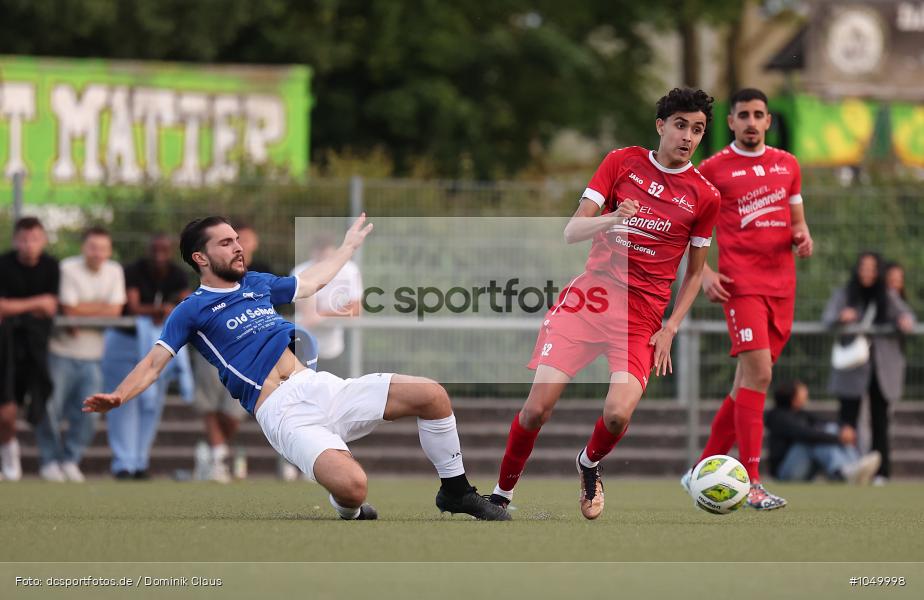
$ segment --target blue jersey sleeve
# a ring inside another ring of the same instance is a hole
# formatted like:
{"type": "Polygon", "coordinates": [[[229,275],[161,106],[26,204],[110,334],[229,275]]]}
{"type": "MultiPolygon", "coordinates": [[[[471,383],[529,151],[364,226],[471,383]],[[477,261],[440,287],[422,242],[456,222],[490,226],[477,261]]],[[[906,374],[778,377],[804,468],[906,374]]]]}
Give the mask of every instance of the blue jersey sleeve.
{"type": "Polygon", "coordinates": [[[288,304],[294,302],[298,287],[298,280],[296,276],[292,276],[280,277],[269,273],[253,272],[249,272],[248,276],[269,287],[270,291],[270,301],[274,305],[288,304]]]}
{"type": "Polygon", "coordinates": [[[187,300],[180,303],[171,313],[164,324],[161,335],[156,344],[163,346],[175,356],[180,349],[189,341],[189,338],[195,328],[194,317],[193,313],[195,309],[191,301],[187,300]]]}

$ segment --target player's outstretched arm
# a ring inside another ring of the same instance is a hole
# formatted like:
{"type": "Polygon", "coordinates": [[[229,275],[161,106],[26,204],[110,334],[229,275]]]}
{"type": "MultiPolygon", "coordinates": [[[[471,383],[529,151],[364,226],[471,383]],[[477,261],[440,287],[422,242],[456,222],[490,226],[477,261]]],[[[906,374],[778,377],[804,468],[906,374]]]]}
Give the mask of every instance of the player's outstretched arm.
{"type": "Polygon", "coordinates": [[[659,376],[672,373],[672,365],[670,353],[672,342],[678,331],[681,323],[692,305],[698,293],[702,280],[706,257],[708,253],[709,247],[695,247],[691,245],[689,249],[687,269],[675,302],[673,312],[663,327],[651,337],[649,345],[654,346],[654,365],[655,374],[659,376]]]}
{"type": "Polygon", "coordinates": [[[85,399],[82,408],[83,412],[96,412],[105,413],[120,406],[141,393],[156,381],[164,367],[169,363],[173,355],[159,344],[154,346],[151,350],[135,367],[117,387],[112,393],[98,393],[85,399]]]}
{"type": "Polygon", "coordinates": [[[624,219],[630,218],[638,212],[640,206],[638,201],[629,199],[622,201],[614,212],[596,217],[600,207],[592,200],[585,197],[581,201],[580,205],[565,227],[564,234],[566,243],[570,244],[580,242],[591,238],[598,233],[617,225],[622,225],[624,219]]]}
{"type": "Polygon", "coordinates": [[[353,255],[356,250],[362,245],[367,235],[372,231],[373,227],[371,223],[365,224],[366,217],[364,212],[349,229],[345,235],[343,242],[330,256],[301,271],[298,275],[298,291],[294,299],[300,299],[310,297],[332,280],[353,255]]]}

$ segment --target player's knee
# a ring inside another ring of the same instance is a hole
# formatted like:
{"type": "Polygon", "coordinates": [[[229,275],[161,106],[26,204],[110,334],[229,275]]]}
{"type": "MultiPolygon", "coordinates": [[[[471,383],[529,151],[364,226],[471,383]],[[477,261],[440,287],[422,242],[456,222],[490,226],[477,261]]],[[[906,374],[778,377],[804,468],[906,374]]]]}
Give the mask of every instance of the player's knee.
{"type": "Polygon", "coordinates": [[[616,407],[612,408],[606,407],[603,416],[604,423],[608,431],[617,434],[625,430],[628,425],[631,418],[631,412],[623,407],[616,407]]]}
{"type": "Polygon", "coordinates": [[[368,491],[368,485],[367,478],[364,472],[358,469],[356,473],[351,473],[342,483],[338,491],[334,495],[340,505],[351,507],[358,507],[365,501],[368,491]]]}
{"type": "Polygon", "coordinates": [[[528,430],[534,430],[540,428],[550,419],[552,411],[550,408],[525,406],[521,411],[519,420],[522,427],[528,430]]]}
{"type": "Polygon", "coordinates": [[[745,381],[746,387],[750,387],[759,390],[765,390],[769,387],[772,380],[772,365],[763,363],[750,366],[746,374],[745,381]]]}
{"type": "Polygon", "coordinates": [[[438,419],[446,417],[452,414],[451,402],[448,393],[443,386],[436,382],[431,380],[425,380],[419,384],[413,396],[410,407],[413,414],[424,419],[438,419]]]}
{"type": "Polygon", "coordinates": [[[428,385],[427,396],[427,403],[430,408],[441,413],[452,413],[451,402],[448,392],[442,385],[436,382],[432,382],[428,385]]]}

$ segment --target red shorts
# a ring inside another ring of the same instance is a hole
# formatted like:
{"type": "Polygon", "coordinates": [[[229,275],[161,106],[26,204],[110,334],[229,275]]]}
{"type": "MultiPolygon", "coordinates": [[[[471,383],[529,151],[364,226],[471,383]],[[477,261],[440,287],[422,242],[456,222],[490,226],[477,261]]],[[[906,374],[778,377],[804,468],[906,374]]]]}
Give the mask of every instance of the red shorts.
{"type": "Polygon", "coordinates": [[[731,356],[736,356],[742,352],[769,348],[774,364],[780,355],[791,334],[794,312],[794,296],[780,297],[754,295],[735,296],[723,305],[728,329],[731,340],[731,356]]]}
{"type": "Polygon", "coordinates": [[[546,313],[528,368],[535,369],[541,364],[556,368],[573,378],[586,366],[602,354],[606,355],[610,372],[628,372],[638,379],[645,390],[653,362],[654,347],[649,344],[650,339],[661,327],[661,315],[655,314],[650,301],[632,292],[628,292],[607,277],[585,272],[576,278],[562,293],[559,303],[546,313]]]}

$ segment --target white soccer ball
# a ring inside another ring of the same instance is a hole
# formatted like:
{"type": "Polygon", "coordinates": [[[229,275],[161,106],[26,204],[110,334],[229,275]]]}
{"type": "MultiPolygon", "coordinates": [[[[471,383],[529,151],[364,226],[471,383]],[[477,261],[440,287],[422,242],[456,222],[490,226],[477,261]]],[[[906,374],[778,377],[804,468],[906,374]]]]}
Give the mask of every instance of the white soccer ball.
{"type": "Polygon", "coordinates": [[[712,514],[727,514],[738,509],[746,502],[750,486],[750,481],[746,470],[740,462],[732,457],[724,455],[715,455],[706,458],[696,465],[692,472],[690,482],[690,493],[697,507],[712,514]]]}

